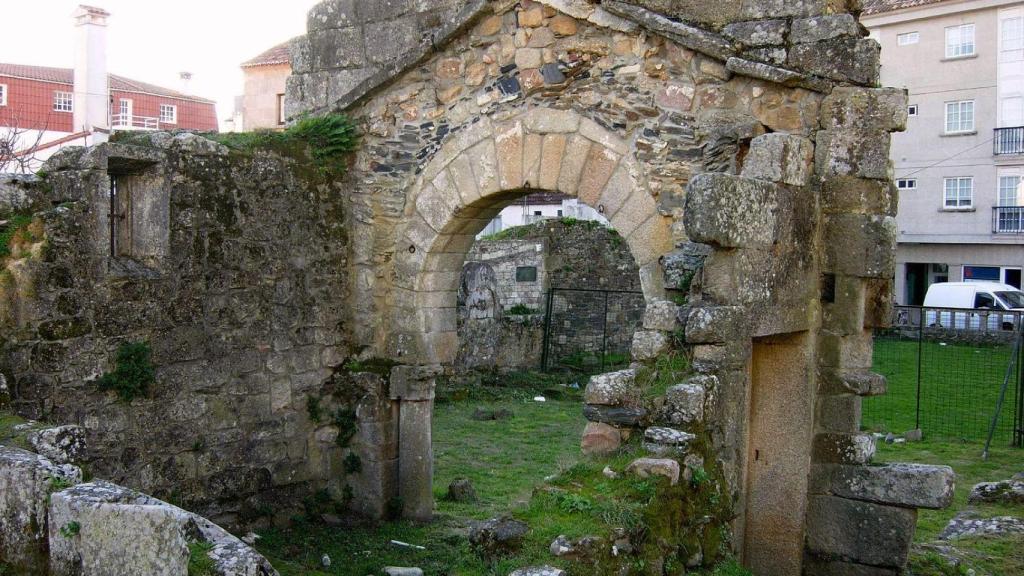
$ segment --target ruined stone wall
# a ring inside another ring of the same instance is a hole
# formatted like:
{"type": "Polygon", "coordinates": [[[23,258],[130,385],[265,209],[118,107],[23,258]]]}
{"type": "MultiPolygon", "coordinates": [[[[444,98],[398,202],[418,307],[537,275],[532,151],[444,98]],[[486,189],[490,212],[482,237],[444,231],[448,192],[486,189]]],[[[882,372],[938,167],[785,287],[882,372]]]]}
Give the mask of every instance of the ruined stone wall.
{"type": "MultiPolygon", "coordinates": [[[[341,193],[313,170],[293,159],[270,153],[239,154],[196,136],[159,134],[133,142],[62,152],[47,163],[46,195],[52,208],[37,214],[32,246],[21,246],[6,266],[2,305],[4,333],[0,368],[12,390],[14,408],[25,417],[82,426],[88,433],[87,465],[93,474],[169,500],[229,524],[252,521],[329,484],[340,495],[345,479],[329,416],[313,422],[306,405],[308,397],[325,395],[349,354],[346,302],[349,242],[341,193]],[[146,395],[127,402],[97,387],[97,377],[113,370],[119,345],[131,341],[149,342],[157,380],[146,395]],[[118,182],[121,197],[114,258],[110,242],[111,179],[118,182]]],[[[364,394],[351,394],[353,407],[364,394]]]]}
{"type": "Polygon", "coordinates": [[[475,243],[467,256],[467,264],[476,262],[487,264],[493,272],[495,292],[498,303],[505,312],[518,305],[536,312],[542,310],[549,283],[549,270],[546,264],[549,251],[546,239],[541,238],[534,239],[479,240],[475,243]],[[532,279],[525,276],[521,278],[517,277],[519,268],[533,268],[537,274],[532,279]]]}

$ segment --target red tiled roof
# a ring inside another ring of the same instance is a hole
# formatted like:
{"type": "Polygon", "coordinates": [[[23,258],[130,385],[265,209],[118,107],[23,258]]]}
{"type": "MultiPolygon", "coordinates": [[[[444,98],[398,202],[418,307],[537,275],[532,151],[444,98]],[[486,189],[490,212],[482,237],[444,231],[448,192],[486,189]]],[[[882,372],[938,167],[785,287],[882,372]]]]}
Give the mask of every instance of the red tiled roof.
{"type": "Polygon", "coordinates": [[[947,0],[863,0],[863,15],[873,15],[909,8],[911,8],[940,3],[947,0]]]}
{"type": "Polygon", "coordinates": [[[286,64],[291,64],[291,57],[290,48],[291,40],[280,44],[241,64],[241,68],[275,65],[286,64]]]}
{"type": "MultiPolygon", "coordinates": [[[[0,63],[0,76],[7,76],[70,85],[74,83],[74,69],[0,63]]],[[[115,91],[141,93],[212,104],[216,101],[182,93],[177,91],[113,74],[110,74],[110,90],[115,91]]]]}

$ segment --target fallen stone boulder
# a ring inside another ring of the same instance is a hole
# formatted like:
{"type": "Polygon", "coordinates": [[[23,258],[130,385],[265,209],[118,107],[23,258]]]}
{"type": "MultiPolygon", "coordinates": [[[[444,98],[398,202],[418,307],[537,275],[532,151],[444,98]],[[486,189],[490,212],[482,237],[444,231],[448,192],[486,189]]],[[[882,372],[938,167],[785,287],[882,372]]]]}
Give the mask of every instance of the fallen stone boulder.
{"type": "Polygon", "coordinates": [[[386,576],[423,576],[423,570],[417,567],[386,567],[382,570],[386,576]]]}
{"type": "Polygon", "coordinates": [[[634,461],[627,467],[626,472],[635,474],[642,478],[647,478],[655,476],[661,476],[669,479],[672,486],[678,484],[680,473],[680,465],[676,460],[666,459],[641,458],[634,461]]]}
{"type": "Polygon", "coordinates": [[[479,554],[486,558],[491,558],[517,551],[521,546],[529,528],[526,523],[506,517],[489,520],[475,524],[470,530],[469,539],[472,546],[479,554]]]}
{"type": "Polygon", "coordinates": [[[531,567],[518,569],[512,572],[509,576],[566,576],[566,571],[555,567],[547,566],[541,566],[539,567],[531,567]]]}
{"type": "Polygon", "coordinates": [[[1024,504],[1024,480],[1005,480],[1007,481],[979,483],[973,487],[968,499],[969,503],[975,504],[984,503],[1019,504],[1024,504]]]}
{"type": "Polygon", "coordinates": [[[974,512],[961,512],[950,521],[939,536],[939,540],[953,540],[964,537],[985,536],[1000,536],[1010,534],[1024,534],[1024,519],[1007,516],[988,518],[978,518],[974,512]]]}
{"type": "Polygon", "coordinates": [[[448,489],[447,498],[450,501],[463,503],[474,502],[478,499],[474,488],[469,478],[456,478],[450,484],[448,489]]]}
{"type": "Polygon", "coordinates": [[[575,541],[571,540],[565,535],[560,535],[554,540],[550,546],[550,551],[553,556],[564,559],[571,560],[582,560],[595,558],[601,546],[605,542],[601,538],[593,536],[586,536],[575,541]]]}
{"type": "Polygon", "coordinates": [[[584,403],[592,405],[617,406],[630,404],[629,400],[634,394],[634,383],[637,371],[630,369],[621,371],[599,374],[591,377],[585,390],[584,403]]]}
{"type": "Polygon", "coordinates": [[[179,576],[188,572],[191,543],[206,543],[210,547],[205,553],[213,563],[214,573],[220,576],[278,576],[269,562],[240,540],[206,519],[156,499],[111,483],[100,481],[77,485],[52,495],[49,506],[49,525],[50,569],[52,576],[85,576],[95,574],[134,574],[179,576]]]}
{"type": "Polygon", "coordinates": [[[581,446],[582,452],[587,455],[605,455],[613,453],[621,447],[622,441],[622,433],[616,428],[607,424],[593,422],[589,422],[584,431],[581,446]]]}

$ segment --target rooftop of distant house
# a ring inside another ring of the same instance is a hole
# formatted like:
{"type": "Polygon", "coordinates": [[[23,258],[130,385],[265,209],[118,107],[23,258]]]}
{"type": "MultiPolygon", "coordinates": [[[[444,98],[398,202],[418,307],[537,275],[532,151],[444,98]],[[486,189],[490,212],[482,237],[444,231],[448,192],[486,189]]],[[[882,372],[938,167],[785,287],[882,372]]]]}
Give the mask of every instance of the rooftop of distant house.
{"type": "MultiPolygon", "coordinates": [[[[0,76],[16,78],[68,85],[74,85],[74,70],[70,68],[62,68],[0,63],[0,76]]],[[[214,100],[203,98],[152,84],[131,79],[110,73],[110,90],[114,91],[147,94],[156,96],[211,104],[215,104],[214,100]]]]}
{"type": "Polygon", "coordinates": [[[863,15],[872,15],[890,12],[904,9],[913,8],[940,3],[948,0],[863,0],[863,15]]]}
{"type": "Polygon", "coordinates": [[[243,63],[240,67],[245,68],[286,64],[291,64],[291,58],[290,49],[291,39],[275,46],[255,57],[243,63]]]}

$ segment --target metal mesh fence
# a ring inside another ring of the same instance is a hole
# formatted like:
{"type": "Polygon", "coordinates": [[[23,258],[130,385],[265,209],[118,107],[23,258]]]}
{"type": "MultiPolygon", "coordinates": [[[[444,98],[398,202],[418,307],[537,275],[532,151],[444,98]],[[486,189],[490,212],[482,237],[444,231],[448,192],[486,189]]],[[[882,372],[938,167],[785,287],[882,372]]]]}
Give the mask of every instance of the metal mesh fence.
{"type": "Polygon", "coordinates": [[[555,288],[548,293],[544,340],[543,369],[547,371],[571,371],[592,374],[628,366],[633,335],[641,326],[645,305],[642,292],[555,288]]]}
{"type": "Polygon", "coordinates": [[[884,396],[864,399],[862,423],[867,430],[901,433],[918,427],[927,435],[985,441],[995,415],[1004,383],[1007,387],[1006,400],[996,422],[994,442],[1021,446],[1021,391],[1022,373],[1020,363],[1015,360],[1014,349],[1021,346],[1019,313],[988,313],[972,311],[897,307],[893,328],[875,332],[874,370],[888,378],[888,390],[884,396]]]}

